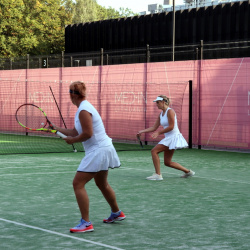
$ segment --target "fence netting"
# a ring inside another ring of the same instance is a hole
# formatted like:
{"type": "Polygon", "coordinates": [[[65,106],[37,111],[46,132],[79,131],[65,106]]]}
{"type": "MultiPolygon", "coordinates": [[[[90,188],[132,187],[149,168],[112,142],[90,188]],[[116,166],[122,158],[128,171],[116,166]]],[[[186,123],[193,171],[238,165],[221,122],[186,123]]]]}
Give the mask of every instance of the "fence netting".
{"type": "MultiPolygon", "coordinates": [[[[0,113],[1,117],[0,130],[0,154],[36,153],[71,152],[75,149],[83,152],[82,143],[77,143],[72,146],[65,143],[64,141],[53,134],[42,132],[30,131],[20,126],[17,122],[15,117],[15,113],[18,107],[25,103],[31,103],[36,105],[43,109],[51,121],[58,126],[70,128],[74,128],[74,118],[77,107],[72,104],[68,92],[70,83],[61,81],[28,81],[1,79],[0,100],[1,100],[0,113]],[[55,99],[63,117],[62,119],[58,110],[55,99]]],[[[163,82],[160,83],[87,83],[87,100],[91,102],[99,112],[103,120],[108,135],[112,138],[117,150],[133,150],[140,149],[136,140],[136,134],[140,130],[153,125],[160,112],[153,101],[157,96],[163,94],[171,98],[171,107],[175,110],[177,115],[179,128],[182,129],[183,105],[183,100],[187,88],[188,82],[174,83],[167,83],[163,82]]],[[[141,137],[144,144],[152,145],[157,142],[150,137],[150,134],[146,134],[141,137]]]]}

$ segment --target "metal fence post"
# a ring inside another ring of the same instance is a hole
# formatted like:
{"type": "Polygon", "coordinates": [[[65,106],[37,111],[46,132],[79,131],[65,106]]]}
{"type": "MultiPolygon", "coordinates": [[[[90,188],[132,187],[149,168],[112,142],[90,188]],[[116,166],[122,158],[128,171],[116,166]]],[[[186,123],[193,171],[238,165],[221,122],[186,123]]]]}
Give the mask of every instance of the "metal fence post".
{"type": "Polygon", "coordinates": [[[193,131],[192,124],[192,103],[193,105],[192,100],[192,80],[189,80],[189,148],[192,148],[192,143],[193,145],[192,138],[192,129],[193,131]]]}
{"type": "Polygon", "coordinates": [[[175,0],[173,0],[173,5],[172,20],[172,61],[175,61],[175,0]]]}
{"type": "Polygon", "coordinates": [[[204,43],[203,45],[203,40],[200,40],[200,59],[203,60],[203,55],[204,57],[203,52],[204,47],[203,49],[203,47],[204,43]]]}
{"type": "Polygon", "coordinates": [[[9,59],[10,63],[10,70],[12,70],[12,58],[9,59]]]}
{"type": "Polygon", "coordinates": [[[103,66],[103,48],[101,48],[100,57],[100,65],[103,66]]]}
{"type": "Polygon", "coordinates": [[[38,59],[38,62],[39,68],[42,68],[42,60],[40,56],[38,59]]]}
{"type": "Polygon", "coordinates": [[[150,61],[150,48],[148,43],[146,46],[146,62],[149,63],[150,61]]]}
{"type": "MultiPolygon", "coordinates": [[[[26,56],[26,69],[29,69],[30,61],[30,56],[28,53],[26,56]]],[[[27,78],[26,77],[26,79],[27,79],[27,78]]]]}
{"type": "Polygon", "coordinates": [[[61,67],[64,67],[64,51],[62,51],[61,54],[61,67]]]}
{"type": "Polygon", "coordinates": [[[199,48],[196,48],[195,52],[195,56],[196,60],[199,60],[199,48]]]}
{"type": "Polygon", "coordinates": [[[199,102],[198,111],[199,116],[198,131],[198,149],[201,149],[201,133],[202,135],[201,131],[202,127],[201,126],[201,114],[202,116],[201,111],[201,72],[203,71],[201,71],[203,56],[203,40],[201,40],[200,43],[200,55],[199,70],[198,85],[199,97],[198,97],[199,99],[198,104],[199,102]]]}
{"type": "Polygon", "coordinates": [[[106,56],[107,65],[109,65],[109,55],[107,53],[106,56]]]}
{"type": "MultiPolygon", "coordinates": [[[[27,104],[28,96],[28,72],[30,64],[30,56],[28,53],[26,56],[26,74],[25,89],[25,96],[26,102],[27,104]]],[[[26,130],[26,136],[28,136],[28,130],[26,130]]]]}

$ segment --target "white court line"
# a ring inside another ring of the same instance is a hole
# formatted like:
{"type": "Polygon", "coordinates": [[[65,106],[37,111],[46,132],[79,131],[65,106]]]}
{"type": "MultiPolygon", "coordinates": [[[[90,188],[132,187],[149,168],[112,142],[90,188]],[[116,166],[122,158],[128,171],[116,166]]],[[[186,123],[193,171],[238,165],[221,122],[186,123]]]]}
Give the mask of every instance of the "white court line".
{"type": "MultiPolygon", "coordinates": [[[[74,173],[77,171],[64,171],[60,172],[39,172],[35,173],[11,174],[1,174],[0,176],[18,176],[18,177],[26,175],[26,176],[35,175],[39,175],[56,174],[63,174],[74,173]]],[[[249,185],[250,183],[246,182],[234,181],[230,180],[220,179],[208,177],[195,176],[191,178],[200,178],[208,180],[222,181],[226,182],[242,184],[247,184],[249,185]]],[[[148,170],[135,168],[121,167],[118,169],[125,170],[131,170],[135,171],[135,170],[143,172],[152,172],[152,170],[148,170]]],[[[174,175],[179,175],[177,174],[167,172],[162,172],[163,174],[174,175]]]]}
{"type": "MultiPolygon", "coordinates": [[[[221,179],[211,178],[198,176],[194,176],[191,178],[198,178],[210,180],[220,181],[221,183],[221,181],[233,183],[246,184],[250,184],[249,182],[244,182],[236,181],[221,179]]],[[[152,170],[148,170],[135,168],[129,168],[125,167],[127,168],[123,167],[125,168],[119,167],[123,169],[121,170],[134,170],[132,171],[136,170],[146,172],[152,172],[152,170]]],[[[167,172],[162,172],[163,174],[174,175],[179,175],[177,174],[167,172]]]]}
{"type": "MultiPolygon", "coordinates": [[[[55,168],[54,166],[50,165],[43,165],[45,166],[40,165],[38,166],[28,166],[22,167],[24,166],[16,167],[2,167],[1,166],[0,171],[2,170],[9,169],[31,169],[42,168],[40,169],[45,168],[55,168]]],[[[70,167],[74,166],[74,164],[70,164],[64,165],[65,164],[60,164],[60,167],[67,167],[72,166],[70,167]]],[[[75,164],[77,170],[77,166],[79,166],[75,164]]],[[[16,164],[15,162],[14,164],[16,164]]],[[[80,163],[76,163],[78,164],[80,163]]]]}
{"type": "Polygon", "coordinates": [[[0,176],[23,176],[27,175],[25,176],[30,175],[40,175],[55,174],[63,174],[74,173],[77,171],[66,171],[62,172],[45,172],[29,173],[25,173],[19,174],[21,173],[15,174],[10,173],[12,174],[1,174],[0,176]]]}
{"type": "Polygon", "coordinates": [[[70,238],[76,240],[85,242],[100,246],[111,249],[122,250],[124,250],[123,249],[116,247],[100,243],[88,240],[81,238],[75,237],[70,235],[64,234],[49,230],[33,226],[17,222],[0,218],[0,222],[1,221],[5,222],[10,223],[24,227],[41,231],[48,233],[57,235],[63,237],[70,238]]]}
{"type": "MultiPolygon", "coordinates": [[[[250,184],[250,183],[246,182],[236,181],[221,179],[213,178],[199,177],[201,176],[197,177],[203,179],[211,180],[220,181],[221,183],[221,181],[233,183],[244,184],[250,184]]],[[[195,175],[194,177],[191,178],[197,178],[195,175]]]]}

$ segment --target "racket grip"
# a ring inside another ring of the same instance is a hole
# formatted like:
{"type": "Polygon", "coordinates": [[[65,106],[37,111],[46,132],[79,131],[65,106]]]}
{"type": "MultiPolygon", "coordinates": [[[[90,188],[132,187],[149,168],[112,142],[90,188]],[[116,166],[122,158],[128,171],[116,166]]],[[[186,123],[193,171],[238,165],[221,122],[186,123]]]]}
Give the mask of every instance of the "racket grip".
{"type": "Polygon", "coordinates": [[[56,133],[58,136],[62,138],[66,138],[67,136],[58,131],[56,133]]]}

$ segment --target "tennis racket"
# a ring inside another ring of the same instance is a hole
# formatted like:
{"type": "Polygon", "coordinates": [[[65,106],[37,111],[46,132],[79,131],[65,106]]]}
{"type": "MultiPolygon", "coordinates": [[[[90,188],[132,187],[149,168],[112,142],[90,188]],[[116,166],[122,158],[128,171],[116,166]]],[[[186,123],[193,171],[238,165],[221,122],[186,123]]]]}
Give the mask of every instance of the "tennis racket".
{"type": "Polygon", "coordinates": [[[140,144],[141,148],[143,148],[143,146],[142,142],[140,138],[140,135],[137,135],[137,139],[140,144]]]}
{"type": "Polygon", "coordinates": [[[58,131],[54,129],[53,125],[52,125],[47,116],[45,112],[39,107],[33,104],[23,104],[16,110],[16,114],[15,114],[17,122],[23,127],[28,130],[33,131],[40,131],[53,133],[62,138],[66,138],[66,136],[58,131]],[[48,128],[44,127],[48,126],[48,128]]]}
{"type": "MultiPolygon", "coordinates": [[[[62,121],[63,121],[63,123],[66,129],[67,129],[67,127],[62,115],[61,111],[55,97],[53,92],[51,86],[49,86],[51,93],[53,97],[54,101],[56,105],[60,116],[62,121]]],[[[77,152],[77,150],[74,146],[74,144],[71,144],[74,152],[77,152]]]]}

